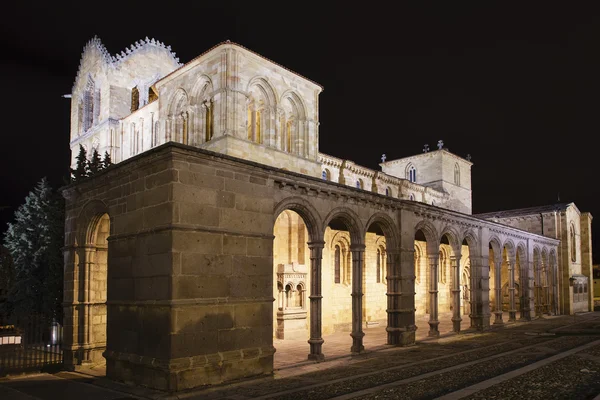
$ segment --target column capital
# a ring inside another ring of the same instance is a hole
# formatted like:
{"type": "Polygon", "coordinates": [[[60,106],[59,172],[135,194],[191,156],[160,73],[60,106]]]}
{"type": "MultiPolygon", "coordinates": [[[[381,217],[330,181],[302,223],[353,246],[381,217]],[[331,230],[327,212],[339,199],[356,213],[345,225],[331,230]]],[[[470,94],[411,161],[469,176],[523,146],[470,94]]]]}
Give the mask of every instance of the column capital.
{"type": "Polygon", "coordinates": [[[313,240],[315,241],[311,241],[307,242],[309,249],[318,248],[324,248],[325,242],[326,241],[320,240],[313,240]]]}
{"type": "Polygon", "coordinates": [[[358,243],[360,244],[351,244],[350,246],[350,250],[353,251],[364,251],[366,247],[366,245],[362,243],[358,243]]]}

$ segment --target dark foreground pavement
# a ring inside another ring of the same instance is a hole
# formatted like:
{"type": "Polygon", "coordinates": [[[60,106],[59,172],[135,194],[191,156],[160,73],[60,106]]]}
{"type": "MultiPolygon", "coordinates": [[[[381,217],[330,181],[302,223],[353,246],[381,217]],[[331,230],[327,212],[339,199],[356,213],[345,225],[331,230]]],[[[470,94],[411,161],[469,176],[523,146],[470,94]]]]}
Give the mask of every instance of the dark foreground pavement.
{"type": "Polygon", "coordinates": [[[234,400],[253,399],[306,400],[335,399],[492,399],[600,399],[600,311],[572,316],[549,317],[525,323],[513,323],[484,332],[467,331],[460,334],[422,341],[413,346],[401,348],[391,347],[358,355],[296,368],[294,373],[277,371],[271,376],[172,394],[119,384],[101,377],[69,372],[7,378],[0,380],[0,400],[69,399],[99,400],[140,399],[227,399],[234,400]]]}

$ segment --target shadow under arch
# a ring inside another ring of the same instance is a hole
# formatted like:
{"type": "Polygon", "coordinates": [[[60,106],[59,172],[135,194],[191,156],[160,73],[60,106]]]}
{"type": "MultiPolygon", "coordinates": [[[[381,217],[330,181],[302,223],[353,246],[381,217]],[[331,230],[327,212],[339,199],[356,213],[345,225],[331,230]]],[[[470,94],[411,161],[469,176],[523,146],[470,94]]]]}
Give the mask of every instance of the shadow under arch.
{"type": "Polygon", "coordinates": [[[324,232],[331,222],[335,220],[339,220],[345,224],[350,235],[352,246],[362,244],[364,244],[364,236],[365,230],[357,213],[345,206],[341,206],[335,208],[329,212],[329,214],[324,218],[321,231],[324,232]]]}
{"type": "MultiPolygon", "coordinates": [[[[379,224],[383,233],[385,237],[386,243],[386,247],[393,250],[397,250],[398,246],[399,246],[398,229],[395,223],[392,218],[388,215],[381,212],[376,212],[378,213],[373,214],[365,225],[365,229],[368,230],[372,224],[379,224]]],[[[385,250],[388,252],[390,250],[385,250]]]]}
{"type": "Polygon", "coordinates": [[[413,238],[420,230],[425,237],[427,245],[426,250],[428,254],[438,254],[439,240],[440,237],[434,225],[430,222],[425,220],[420,220],[416,225],[413,232],[413,238]]]}

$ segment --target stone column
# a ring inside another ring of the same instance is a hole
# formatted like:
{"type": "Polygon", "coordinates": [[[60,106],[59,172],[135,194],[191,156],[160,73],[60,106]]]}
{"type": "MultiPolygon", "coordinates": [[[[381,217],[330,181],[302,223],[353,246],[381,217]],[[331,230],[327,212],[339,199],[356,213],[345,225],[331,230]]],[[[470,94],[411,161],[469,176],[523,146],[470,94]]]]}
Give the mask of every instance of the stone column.
{"type": "Polygon", "coordinates": [[[453,314],[452,318],[453,326],[453,331],[459,334],[462,319],[461,316],[460,298],[461,294],[460,283],[460,269],[459,267],[460,263],[461,255],[460,253],[454,256],[451,256],[450,261],[451,261],[452,277],[452,300],[453,314]]]}
{"type": "Polygon", "coordinates": [[[503,325],[502,314],[503,314],[502,309],[503,304],[501,271],[502,265],[502,258],[496,258],[495,263],[495,310],[494,314],[495,316],[494,325],[503,325]]]}
{"type": "Polygon", "coordinates": [[[388,283],[388,291],[387,295],[388,299],[388,326],[386,329],[388,333],[388,344],[401,346],[414,344],[416,328],[415,321],[415,293],[414,282],[415,278],[414,271],[414,247],[400,248],[400,253],[388,252],[388,271],[387,275],[388,283]]]}
{"type": "Polygon", "coordinates": [[[90,246],[81,248],[83,255],[80,259],[80,279],[83,279],[80,283],[80,302],[79,306],[80,314],[80,319],[82,326],[80,329],[81,334],[79,342],[80,348],[80,356],[79,360],[80,364],[88,364],[92,362],[90,352],[92,337],[91,338],[92,324],[91,290],[91,270],[94,262],[95,248],[90,246]]]}
{"type": "Polygon", "coordinates": [[[324,341],[322,337],[322,252],[324,245],[324,241],[313,241],[308,243],[310,254],[311,267],[310,271],[311,277],[310,308],[310,338],[308,342],[310,346],[310,352],[308,355],[308,360],[315,360],[319,361],[324,359],[322,352],[322,345],[324,341]]]}
{"type": "Polygon", "coordinates": [[[78,362],[79,336],[78,332],[79,320],[78,316],[79,314],[78,306],[79,300],[79,289],[78,285],[79,279],[79,270],[80,266],[79,259],[79,255],[75,246],[70,245],[63,247],[64,262],[65,266],[64,270],[63,313],[63,335],[64,341],[62,346],[63,350],[65,368],[68,370],[73,370],[78,362]]]}
{"type": "Polygon", "coordinates": [[[438,324],[439,326],[438,315],[438,268],[439,252],[434,254],[428,254],[429,268],[429,287],[430,303],[429,308],[430,316],[429,321],[430,329],[428,335],[434,337],[439,335],[438,324]]]}
{"type": "Polygon", "coordinates": [[[351,348],[351,353],[359,353],[364,350],[363,341],[364,333],[362,330],[362,304],[363,292],[362,288],[363,262],[362,262],[364,254],[365,246],[364,244],[351,244],[352,258],[352,331],[351,336],[353,339],[353,344],[351,348]]]}
{"type": "Polygon", "coordinates": [[[387,290],[386,294],[387,298],[387,325],[386,329],[387,333],[387,343],[390,345],[398,345],[400,342],[400,317],[401,287],[400,289],[401,281],[399,254],[387,252],[387,268],[386,272],[387,290]]]}
{"type": "MultiPolygon", "coordinates": [[[[538,261],[534,263],[534,268],[533,272],[534,276],[534,304],[535,316],[542,319],[543,313],[542,298],[541,271],[541,261],[539,258],[538,261]]],[[[539,257],[541,258],[541,254],[539,257]]]]}
{"type": "Polygon", "coordinates": [[[531,269],[531,264],[528,260],[526,261],[522,261],[522,300],[522,309],[523,315],[522,313],[521,319],[528,321],[532,319],[531,311],[534,305],[532,304],[534,300],[532,296],[532,290],[533,272],[531,269]]]}
{"type": "Polygon", "coordinates": [[[516,315],[515,288],[515,280],[514,269],[516,260],[514,258],[510,258],[507,260],[509,283],[509,321],[512,322],[516,321],[516,315]]]}
{"type": "Polygon", "coordinates": [[[489,269],[487,265],[488,261],[488,257],[482,257],[470,256],[471,262],[471,294],[470,298],[471,306],[471,327],[481,331],[489,328],[489,269]]]}
{"type": "Polygon", "coordinates": [[[540,277],[542,300],[541,302],[542,310],[541,316],[545,313],[550,313],[549,298],[548,275],[547,273],[548,267],[542,260],[541,266],[540,277]]]}

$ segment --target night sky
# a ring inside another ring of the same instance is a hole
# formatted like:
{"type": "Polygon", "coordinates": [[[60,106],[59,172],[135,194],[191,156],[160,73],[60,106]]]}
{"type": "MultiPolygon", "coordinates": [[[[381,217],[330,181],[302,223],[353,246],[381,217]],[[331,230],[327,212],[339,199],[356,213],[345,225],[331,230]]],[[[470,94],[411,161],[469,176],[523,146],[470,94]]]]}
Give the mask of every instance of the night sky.
{"type": "Polygon", "coordinates": [[[593,224],[595,262],[600,262],[600,185],[597,178],[600,89],[600,8],[591,2],[511,2],[509,7],[490,2],[431,2],[363,2],[352,8],[349,2],[241,2],[227,1],[207,2],[131,2],[21,2],[5,5],[0,30],[0,91],[2,98],[2,136],[0,155],[0,233],[26,195],[44,175],[58,188],[68,174],[70,100],[60,97],[71,92],[84,45],[97,34],[112,55],[146,36],[169,44],[183,63],[228,38],[324,86],[320,99],[320,151],[378,170],[382,152],[390,160],[420,153],[426,142],[433,149],[440,138],[451,152],[463,157],[472,154],[473,213],[550,204],[557,202],[575,202],[578,208],[598,218],[593,224]]]}

